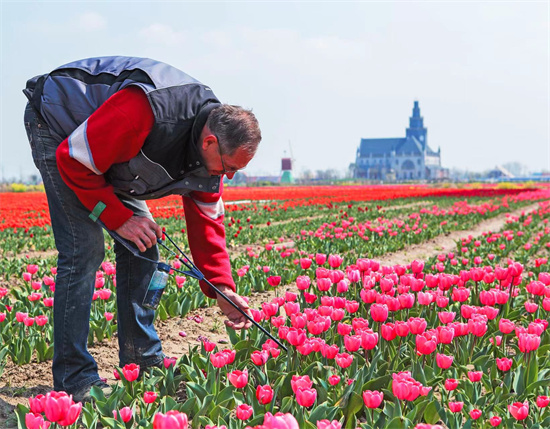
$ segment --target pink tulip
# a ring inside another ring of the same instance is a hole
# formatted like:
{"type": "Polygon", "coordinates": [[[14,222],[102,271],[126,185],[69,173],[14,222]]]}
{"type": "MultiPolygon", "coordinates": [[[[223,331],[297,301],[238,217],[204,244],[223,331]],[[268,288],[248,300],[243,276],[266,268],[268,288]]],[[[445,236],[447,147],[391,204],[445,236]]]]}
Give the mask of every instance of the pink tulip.
{"type": "Polygon", "coordinates": [[[369,408],[378,408],[382,402],[383,400],[383,393],[378,391],[372,391],[368,390],[363,392],[363,399],[366,407],[369,408]]]}
{"type": "Polygon", "coordinates": [[[188,429],[188,419],[186,413],[181,413],[175,410],[170,410],[165,414],[159,413],[155,414],[153,422],[153,429],[188,429]]]}
{"type": "Polygon", "coordinates": [[[274,415],[268,412],[264,415],[263,429],[300,429],[297,420],[290,414],[278,413],[274,415]]]}
{"type": "Polygon", "coordinates": [[[299,405],[307,408],[313,406],[316,400],[317,396],[317,391],[313,388],[299,387],[296,391],[296,400],[299,405]]]}
{"type": "Polygon", "coordinates": [[[529,413],[529,404],[526,400],[524,403],[518,402],[516,402],[508,406],[509,411],[512,416],[517,420],[522,420],[526,419],[529,413]]]}
{"type": "Polygon", "coordinates": [[[249,405],[245,404],[241,404],[237,406],[236,411],[236,417],[240,420],[248,420],[253,414],[253,408],[249,405]]]}

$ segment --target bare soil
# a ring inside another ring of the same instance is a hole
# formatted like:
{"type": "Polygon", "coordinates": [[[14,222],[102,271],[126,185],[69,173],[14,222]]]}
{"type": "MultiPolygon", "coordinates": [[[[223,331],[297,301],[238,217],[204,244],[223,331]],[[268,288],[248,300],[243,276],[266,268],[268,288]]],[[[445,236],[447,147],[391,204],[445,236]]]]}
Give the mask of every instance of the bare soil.
{"type": "MultiPolygon", "coordinates": [[[[162,341],[164,353],[170,356],[178,357],[187,352],[189,348],[199,344],[198,336],[205,336],[222,347],[229,342],[223,323],[223,314],[216,306],[197,310],[184,318],[172,318],[165,321],[158,320],[156,324],[157,331],[162,341]],[[198,323],[192,319],[196,315],[202,317],[202,322],[198,323]],[[180,331],[187,333],[185,338],[179,335],[180,331]]],[[[48,392],[52,387],[51,362],[33,363],[22,366],[15,365],[9,361],[0,380],[0,428],[16,427],[13,409],[19,403],[27,405],[29,397],[48,392]]],[[[490,219],[483,221],[470,230],[456,231],[421,244],[411,246],[401,251],[387,254],[377,259],[384,264],[406,264],[416,259],[424,260],[441,252],[453,250],[460,239],[470,235],[478,236],[487,231],[496,232],[505,226],[507,216],[503,214],[490,219]]],[[[118,364],[118,345],[116,337],[94,344],[89,350],[98,363],[100,376],[105,378],[110,382],[114,382],[113,371],[118,364]]],[[[250,297],[250,306],[257,309],[262,303],[273,299],[275,292],[271,290],[263,293],[252,293],[250,297]]],[[[510,213],[517,217],[523,212],[528,212],[538,208],[538,204],[533,204],[510,213]]],[[[287,285],[286,289],[296,291],[295,287],[287,285]]],[[[280,288],[278,294],[285,293],[280,288]]]]}

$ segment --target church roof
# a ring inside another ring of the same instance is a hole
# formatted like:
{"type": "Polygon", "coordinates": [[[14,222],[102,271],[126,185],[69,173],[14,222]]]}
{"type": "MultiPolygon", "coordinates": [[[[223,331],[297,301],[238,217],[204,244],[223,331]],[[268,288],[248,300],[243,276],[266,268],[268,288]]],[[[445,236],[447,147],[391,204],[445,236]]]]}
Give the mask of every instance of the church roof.
{"type": "Polygon", "coordinates": [[[398,148],[396,152],[399,153],[406,153],[421,154],[423,153],[423,149],[422,145],[418,139],[416,137],[412,136],[404,139],[404,143],[398,148]]]}
{"type": "Polygon", "coordinates": [[[360,148],[360,157],[366,157],[370,155],[379,155],[388,154],[392,152],[392,151],[396,151],[398,146],[405,142],[406,138],[379,138],[375,139],[361,139],[360,148]]]}

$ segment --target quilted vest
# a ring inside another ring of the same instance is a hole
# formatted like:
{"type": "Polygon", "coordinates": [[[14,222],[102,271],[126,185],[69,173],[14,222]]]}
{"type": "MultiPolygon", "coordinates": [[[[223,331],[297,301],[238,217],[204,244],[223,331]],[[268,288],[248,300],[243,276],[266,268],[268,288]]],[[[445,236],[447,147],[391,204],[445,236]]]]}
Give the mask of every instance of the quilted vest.
{"type": "Polygon", "coordinates": [[[194,190],[215,193],[219,190],[220,177],[208,174],[198,151],[197,142],[211,110],[221,105],[211,89],[185,73],[167,64],[149,59],[117,56],[84,59],[64,65],[45,75],[37,76],[29,80],[24,92],[31,104],[49,126],[52,135],[61,142],[66,138],[111,96],[118,91],[130,86],[136,86],[142,89],[146,94],[154,115],[154,125],[139,154],[127,162],[113,165],[105,174],[106,179],[112,184],[118,194],[139,199],[153,199],[173,194],[185,195],[194,190]]]}

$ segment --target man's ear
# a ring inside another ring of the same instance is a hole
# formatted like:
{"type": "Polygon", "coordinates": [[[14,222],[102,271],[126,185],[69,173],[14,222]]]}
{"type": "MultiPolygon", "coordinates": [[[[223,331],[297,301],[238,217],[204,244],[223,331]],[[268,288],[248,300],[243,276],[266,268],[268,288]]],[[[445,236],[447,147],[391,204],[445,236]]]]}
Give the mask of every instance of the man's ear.
{"type": "Polygon", "coordinates": [[[202,143],[202,148],[203,150],[207,150],[211,145],[216,144],[217,144],[217,138],[212,134],[208,134],[203,138],[202,143]]]}

